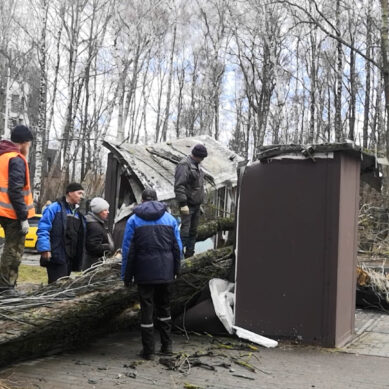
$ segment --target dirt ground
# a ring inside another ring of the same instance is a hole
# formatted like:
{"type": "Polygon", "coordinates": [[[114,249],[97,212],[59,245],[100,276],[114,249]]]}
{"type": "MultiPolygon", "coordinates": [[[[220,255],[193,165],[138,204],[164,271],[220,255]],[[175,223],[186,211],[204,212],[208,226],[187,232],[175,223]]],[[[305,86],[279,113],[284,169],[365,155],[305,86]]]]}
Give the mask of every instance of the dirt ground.
{"type": "Polygon", "coordinates": [[[260,347],[256,351],[246,347],[239,349],[239,340],[235,338],[218,338],[206,336],[190,335],[188,340],[184,335],[174,335],[176,357],[163,361],[157,357],[155,361],[142,361],[137,355],[140,349],[140,334],[134,330],[111,335],[99,340],[82,350],[17,364],[0,371],[0,381],[9,388],[56,388],[111,388],[115,387],[132,388],[252,388],[329,388],[389,388],[389,358],[370,355],[363,355],[319,348],[293,345],[284,343],[274,349],[267,349],[260,347]],[[167,362],[177,370],[171,370],[162,362],[167,362]],[[196,352],[200,355],[209,354],[196,358],[192,357],[196,352]]]}

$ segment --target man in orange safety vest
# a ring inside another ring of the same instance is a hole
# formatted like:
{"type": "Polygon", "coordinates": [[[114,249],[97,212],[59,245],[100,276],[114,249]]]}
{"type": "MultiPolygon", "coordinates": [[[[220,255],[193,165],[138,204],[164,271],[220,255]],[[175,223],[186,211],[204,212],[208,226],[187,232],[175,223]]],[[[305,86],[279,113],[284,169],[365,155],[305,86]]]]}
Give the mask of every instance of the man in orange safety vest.
{"type": "Polygon", "coordinates": [[[18,276],[18,270],[24,250],[25,237],[28,231],[29,227],[28,219],[35,215],[30,183],[29,168],[27,160],[28,153],[33,137],[32,133],[29,128],[23,125],[17,125],[11,132],[11,141],[5,140],[0,141],[0,224],[3,228],[5,233],[5,240],[3,250],[0,261],[0,298],[9,295],[16,295],[15,287],[18,276]]]}

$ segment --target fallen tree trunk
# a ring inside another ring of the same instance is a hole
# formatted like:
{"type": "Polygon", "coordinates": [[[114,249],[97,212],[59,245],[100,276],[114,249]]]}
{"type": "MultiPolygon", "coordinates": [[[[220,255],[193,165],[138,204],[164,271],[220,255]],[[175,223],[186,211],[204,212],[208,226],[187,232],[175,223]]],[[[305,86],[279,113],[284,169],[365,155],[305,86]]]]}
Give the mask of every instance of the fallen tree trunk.
{"type": "Polygon", "coordinates": [[[208,222],[203,224],[199,226],[197,236],[197,241],[202,241],[215,235],[219,232],[224,231],[231,231],[235,229],[234,222],[234,218],[220,218],[208,222]]]}
{"type": "MultiPolygon", "coordinates": [[[[114,259],[90,269],[75,279],[65,278],[20,297],[0,298],[0,367],[19,360],[33,358],[62,351],[80,346],[98,337],[122,326],[126,327],[136,323],[138,309],[136,287],[125,288],[120,278],[120,259],[114,259]]],[[[179,312],[191,298],[205,286],[212,277],[227,277],[232,265],[232,247],[228,247],[216,250],[211,250],[183,261],[182,272],[174,284],[173,301],[174,312],[179,312]]]]}

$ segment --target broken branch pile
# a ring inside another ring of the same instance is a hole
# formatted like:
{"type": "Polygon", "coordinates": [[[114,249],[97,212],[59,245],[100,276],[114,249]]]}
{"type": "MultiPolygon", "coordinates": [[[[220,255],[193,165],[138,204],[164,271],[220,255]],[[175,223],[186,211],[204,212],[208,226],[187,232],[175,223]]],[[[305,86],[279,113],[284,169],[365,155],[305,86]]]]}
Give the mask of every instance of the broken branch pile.
{"type": "MultiPolygon", "coordinates": [[[[163,357],[159,359],[160,363],[166,366],[168,370],[178,371],[188,376],[192,367],[197,367],[212,371],[216,371],[216,367],[222,367],[226,369],[231,373],[235,372],[231,365],[235,364],[246,369],[251,373],[256,373],[258,370],[268,374],[254,366],[250,361],[251,357],[253,356],[258,359],[253,353],[257,352],[259,348],[249,344],[240,342],[225,342],[216,338],[212,338],[209,346],[204,350],[195,352],[191,354],[181,353],[177,353],[173,356],[169,357],[163,357]],[[245,353],[234,354],[223,352],[226,350],[244,351],[245,353]]],[[[238,377],[254,380],[254,377],[231,374],[238,377]]]]}
{"type": "Polygon", "coordinates": [[[383,272],[379,272],[362,266],[357,268],[357,305],[367,308],[377,308],[384,311],[389,312],[389,275],[383,272]]]}

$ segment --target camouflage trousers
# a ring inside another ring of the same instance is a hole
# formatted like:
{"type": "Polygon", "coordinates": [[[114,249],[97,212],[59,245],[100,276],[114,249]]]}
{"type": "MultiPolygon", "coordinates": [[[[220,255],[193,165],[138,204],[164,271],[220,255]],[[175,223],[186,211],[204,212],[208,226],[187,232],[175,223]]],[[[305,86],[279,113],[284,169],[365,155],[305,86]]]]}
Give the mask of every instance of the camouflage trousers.
{"type": "Polygon", "coordinates": [[[3,228],[5,233],[5,238],[2,255],[0,261],[0,288],[14,287],[18,277],[18,270],[24,250],[25,236],[22,232],[19,220],[10,219],[8,218],[0,217],[0,224],[3,228]]]}

